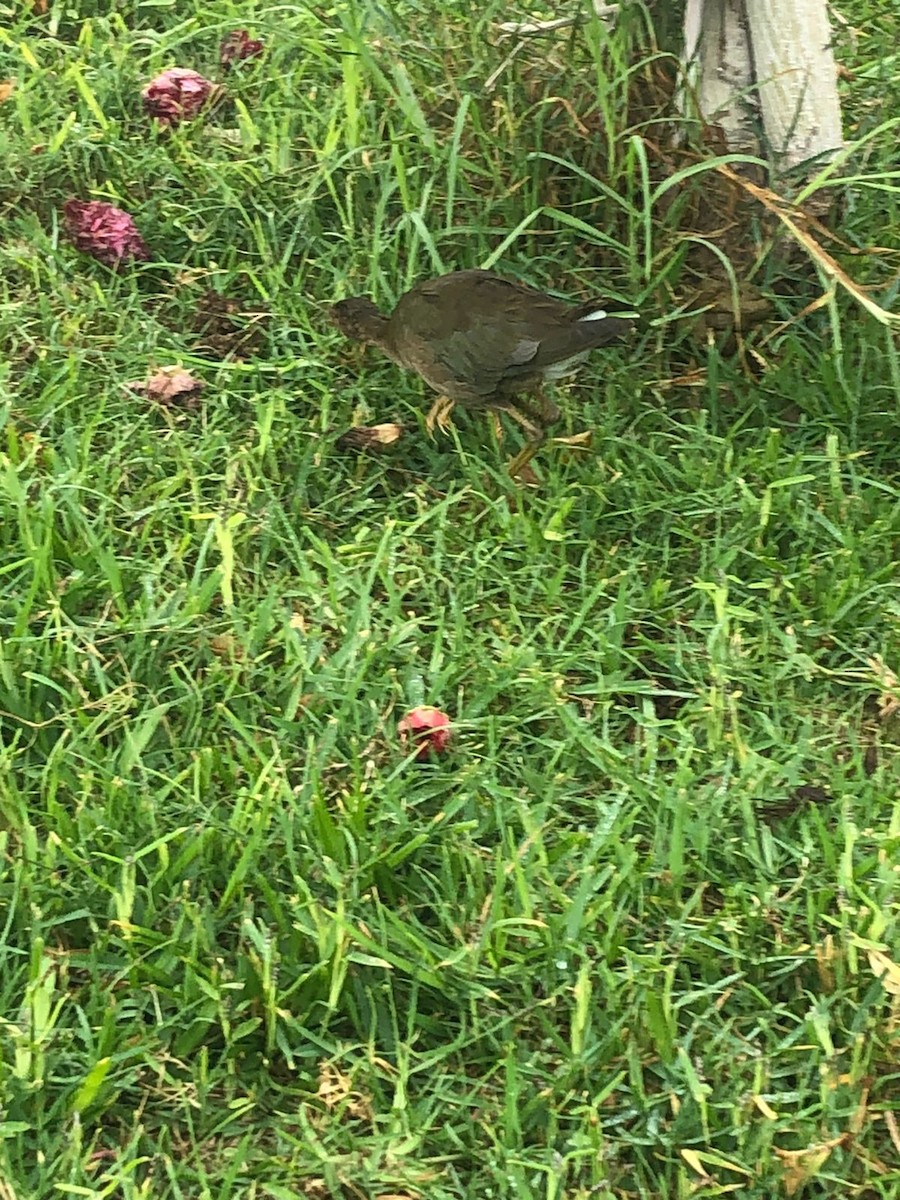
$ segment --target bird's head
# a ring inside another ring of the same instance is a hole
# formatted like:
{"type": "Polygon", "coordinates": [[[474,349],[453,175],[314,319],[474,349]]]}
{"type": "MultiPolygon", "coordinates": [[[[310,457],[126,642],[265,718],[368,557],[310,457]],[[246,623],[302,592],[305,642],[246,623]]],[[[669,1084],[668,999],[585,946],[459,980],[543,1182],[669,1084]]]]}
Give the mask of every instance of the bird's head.
{"type": "Polygon", "coordinates": [[[380,341],[388,320],[379,310],[370,298],[363,296],[357,296],[340,301],[332,306],[329,313],[330,319],[334,326],[349,339],[366,343],[380,341]]]}

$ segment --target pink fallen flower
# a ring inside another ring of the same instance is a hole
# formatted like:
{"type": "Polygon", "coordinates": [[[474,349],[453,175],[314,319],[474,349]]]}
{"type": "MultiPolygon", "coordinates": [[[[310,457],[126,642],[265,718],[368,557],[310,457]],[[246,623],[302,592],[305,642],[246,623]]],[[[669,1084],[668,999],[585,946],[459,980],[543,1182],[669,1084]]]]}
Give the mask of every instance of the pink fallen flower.
{"type": "Polygon", "coordinates": [[[148,398],[167,408],[174,407],[189,409],[197,408],[199,402],[197,398],[204,387],[204,383],[179,366],[171,366],[158,369],[145,380],[137,380],[129,382],[125,386],[132,391],[142,393],[148,398]]]}
{"type": "Polygon", "coordinates": [[[64,204],[63,209],[69,236],[77,249],[114,268],[131,259],[146,260],[150,258],[150,252],[130,215],[112,204],[102,201],[82,201],[71,199],[64,204]]]}
{"type": "Polygon", "coordinates": [[[220,61],[223,68],[227,69],[235,62],[259,56],[264,52],[264,45],[262,41],[257,39],[251,39],[246,29],[231,31],[220,44],[220,61]]]}
{"type": "Polygon", "coordinates": [[[415,758],[420,759],[426,758],[432,753],[439,755],[446,751],[450,743],[452,734],[450,717],[446,713],[434,706],[422,705],[415,708],[406,713],[397,726],[401,742],[406,748],[411,742],[416,748],[415,758]]]}
{"type": "Polygon", "coordinates": [[[170,68],[158,75],[143,88],[142,93],[145,110],[164,127],[175,126],[181,121],[193,119],[205,105],[217,96],[221,88],[194,70],[182,68],[170,68]]]}

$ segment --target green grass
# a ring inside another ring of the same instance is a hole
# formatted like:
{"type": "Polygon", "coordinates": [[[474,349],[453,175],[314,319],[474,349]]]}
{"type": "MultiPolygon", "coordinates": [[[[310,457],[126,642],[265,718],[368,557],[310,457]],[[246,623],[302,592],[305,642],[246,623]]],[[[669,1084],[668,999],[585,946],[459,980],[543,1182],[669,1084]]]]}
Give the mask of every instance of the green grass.
{"type": "MultiPolygon", "coordinates": [[[[17,85],[0,109],[0,585],[0,1198],[499,1198],[774,1197],[808,1174],[804,1197],[892,1198],[900,1181],[896,1135],[898,998],[879,977],[898,951],[898,718],[889,711],[900,669],[898,363],[894,337],[843,296],[768,340],[758,374],[692,335],[688,205],[652,199],[662,176],[639,139],[653,108],[631,83],[668,61],[633,8],[610,43],[594,26],[527,45],[484,91],[510,47],[491,32],[510,7],[393,2],[281,8],[254,4],[51,4],[42,18],[9,12],[0,39],[0,75],[17,85]],[[414,280],[443,269],[492,264],[575,297],[601,291],[647,314],[633,347],[598,354],[562,398],[564,431],[596,430],[591,452],[542,451],[540,490],[517,490],[502,468],[517,433],[498,448],[480,421],[460,414],[452,441],[424,437],[422,384],[341,341],[324,314],[330,300],[364,289],[389,304],[414,280]],[[219,38],[239,26],[266,40],[267,55],[228,77],[229,105],[167,137],[151,131],[140,109],[139,86],[168,64],[214,72],[219,38]],[[134,213],[155,260],[115,276],[68,245],[58,215],[67,196],[114,199],[134,213]],[[259,330],[254,354],[222,361],[197,349],[192,314],[207,288],[237,299],[259,330]],[[394,726],[419,701],[443,705],[457,724],[454,753],[427,765],[404,760],[394,726]],[[196,411],[161,410],[124,386],[179,360],[207,383],[196,411]],[[336,437],[352,423],[394,419],[413,431],[378,459],[339,452],[336,437]]],[[[855,78],[842,84],[853,150],[840,174],[855,177],[839,231],[848,244],[899,248],[894,118],[900,114],[900,75],[882,62],[889,15],[859,0],[839,47],[855,78]]],[[[774,305],[765,335],[823,290],[804,260],[780,269],[761,244],[756,280],[774,305]]],[[[890,307],[896,258],[845,258],[845,266],[890,307]]],[[[708,181],[699,175],[677,190],[690,200],[708,181]]]]}

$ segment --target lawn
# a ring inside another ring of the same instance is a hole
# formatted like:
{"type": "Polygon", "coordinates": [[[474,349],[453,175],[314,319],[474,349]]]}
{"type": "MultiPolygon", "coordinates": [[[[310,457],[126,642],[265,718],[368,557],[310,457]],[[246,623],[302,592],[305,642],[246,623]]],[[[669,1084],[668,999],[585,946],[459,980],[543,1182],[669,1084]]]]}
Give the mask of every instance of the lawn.
{"type": "MultiPolygon", "coordinates": [[[[518,45],[497,30],[526,7],[393,0],[296,5],[42,1],[1,5],[0,226],[0,1200],[72,1196],[165,1200],[459,1200],[896,1197],[900,1183],[898,852],[900,848],[900,467],[897,454],[900,369],[895,335],[839,287],[817,306],[829,282],[749,205],[735,286],[751,276],[766,317],[740,340],[700,328],[702,211],[720,177],[713,165],[653,196],[683,166],[660,151],[659,96],[670,68],[641,7],[631,6],[610,36],[595,21],[518,45]],[[576,300],[598,293],[643,314],[630,344],[598,352],[560,397],[562,435],[594,430],[591,447],[546,446],[534,461],[540,485],[517,487],[504,469],[522,434],[458,412],[453,436],[427,437],[422,381],[341,338],[326,316],[329,302],[363,291],[387,307],[418,278],[488,265],[576,300]],[[108,200],[132,213],[152,256],[114,273],[71,245],[61,213],[67,199],[108,200]],[[216,109],[166,132],[142,112],[141,87],[165,66],[194,67],[228,88],[216,109]],[[397,721],[416,703],[439,704],[455,722],[451,753],[416,763],[397,740],[397,721]],[[179,363],[205,385],[186,403],[160,404],[130,384],[179,363]],[[347,427],[392,421],[407,432],[379,454],[345,450],[338,441],[347,427]],[[218,43],[241,27],[266,48],[222,74],[218,43]]],[[[900,223],[896,154],[900,17],[866,0],[848,0],[838,32],[845,122],[853,149],[822,194],[841,199],[830,250],[881,305],[894,307],[900,223]]]]}

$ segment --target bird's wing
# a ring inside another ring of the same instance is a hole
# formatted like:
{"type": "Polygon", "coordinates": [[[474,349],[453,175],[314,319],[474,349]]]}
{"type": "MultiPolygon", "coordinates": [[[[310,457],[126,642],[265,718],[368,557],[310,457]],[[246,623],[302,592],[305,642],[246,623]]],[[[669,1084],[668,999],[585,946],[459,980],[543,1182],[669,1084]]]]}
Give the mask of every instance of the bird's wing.
{"type": "Polygon", "coordinates": [[[432,280],[409,292],[398,307],[403,331],[402,353],[406,364],[419,372],[432,387],[462,402],[479,403],[493,397],[502,383],[514,377],[534,374],[531,365],[540,351],[540,341],[531,334],[530,324],[519,305],[525,297],[531,305],[540,294],[527,287],[480,271],[466,271],[432,280]]]}
{"type": "Polygon", "coordinates": [[[495,324],[480,323],[463,330],[456,330],[443,338],[436,356],[432,374],[425,376],[434,387],[433,373],[439,373],[444,381],[440,388],[451,394],[450,387],[454,387],[460,400],[485,401],[496,395],[502,384],[512,378],[534,374],[532,363],[541,347],[538,341],[525,337],[516,337],[515,333],[495,324]]]}
{"type": "Polygon", "coordinates": [[[627,330],[629,323],[607,317],[599,303],[572,306],[520,283],[480,271],[465,271],[445,275],[420,285],[404,296],[390,321],[400,318],[403,342],[397,346],[402,363],[419,372],[431,387],[462,403],[482,404],[528,386],[532,380],[557,364],[580,360],[592,349],[613,340],[627,330]]]}

